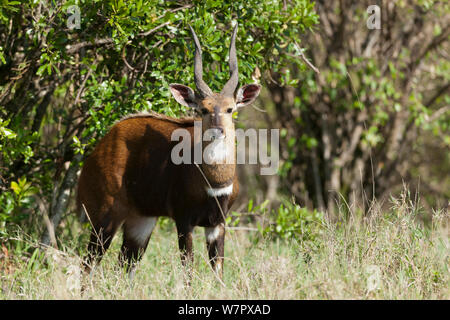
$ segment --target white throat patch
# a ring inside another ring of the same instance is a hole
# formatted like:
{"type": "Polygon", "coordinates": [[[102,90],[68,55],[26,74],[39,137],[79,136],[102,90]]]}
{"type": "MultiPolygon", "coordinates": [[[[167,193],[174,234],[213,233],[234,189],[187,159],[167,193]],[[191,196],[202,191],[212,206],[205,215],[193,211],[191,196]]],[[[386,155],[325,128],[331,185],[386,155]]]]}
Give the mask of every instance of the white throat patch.
{"type": "Polygon", "coordinates": [[[233,190],[233,184],[228,185],[230,186],[219,188],[211,188],[207,187],[206,189],[207,193],[210,197],[217,197],[231,194],[233,190]]]}

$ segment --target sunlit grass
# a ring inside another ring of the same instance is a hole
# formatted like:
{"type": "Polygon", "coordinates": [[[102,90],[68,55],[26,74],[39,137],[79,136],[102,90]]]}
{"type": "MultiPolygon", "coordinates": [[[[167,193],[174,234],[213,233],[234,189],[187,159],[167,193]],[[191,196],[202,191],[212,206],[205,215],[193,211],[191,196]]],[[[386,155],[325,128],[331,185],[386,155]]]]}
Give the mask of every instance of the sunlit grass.
{"type": "Polygon", "coordinates": [[[36,255],[25,258],[10,256],[7,261],[3,258],[0,298],[5,299],[449,299],[449,212],[433,213],[432,224],[426,228],[416,217],[416,208],[408,202],[400,199],[393,201],[393,209],[386,213],[374,208],[366,218],[351,214],[345,221],[334,223],[324,220],[313,241],[303,242],[268,239],[253,231],[231,231],[227,233],[225,269],[223,284],[219,281],[209,267],[202,228],[197,228],[194,235],[195,263],[191,286],[186,286],[185,274],[180,262],[175,229],[172,224],[156,228],[149,245],[132,283],[116,264],[122,236],[117,236],[102,262],[91,276],[82,277],[79,270],[80,258],[75,244],[68,244],[58,250],[48,250],[45,254],[36,249],[36,255]],[[82,282],[87,289],[81,294],[80,289],[82,282]]]}

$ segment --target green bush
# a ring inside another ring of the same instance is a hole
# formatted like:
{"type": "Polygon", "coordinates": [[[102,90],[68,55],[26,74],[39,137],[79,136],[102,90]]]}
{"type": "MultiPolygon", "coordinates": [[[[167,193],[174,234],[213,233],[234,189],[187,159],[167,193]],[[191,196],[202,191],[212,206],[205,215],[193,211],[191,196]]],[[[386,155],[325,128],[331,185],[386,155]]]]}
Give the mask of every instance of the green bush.
{"type": "MultiPolygon", "coordinates": [[[[53,223],[58,224],[61,217],[72,211],[74,201],[67,201],[64,195],[74,190],[76,182],[74,176],[93,147],[114,123],[126,115],[146,110],[151,110],[171,116],[180,116],[190,112],[172,100],[167,84],[175,82],[193,86],[193,44],[188,26],[192,24],[203,46],[204,78],[213,90],[219,90],[229,77],[228,50],[233,21],[239,23],[237,49],[241,84],[253,82],[251,75],[257,66],[263,73],[269,70],[277,71],[292,63],[302,65],[303,61],[295,56],[293,42],[301,42],[300,37],[319,21],[310,0],[280,1],[199,1],[185,2],[154,0],[117,1],[83,0],[58,1],[0,1],[0,183],[2,216],[10,216],[10,212],[33,211],[42,223],[43,210],[47,211],[53,223]],[[19,178],[27,180],[42,203],[38,206],[26,207],[15,200],[16,195],[11,188],[11,182],[17,182],[19,178]],[[67,23],[74,13],[68,9],[77,4],[80,14],[80,28],[71,28],[67,23]],[[64,212],[55,212],[55,207],[62,208],[64,212]]],[[[21,227],[30,232],[36,232],[36,225],[20,219],[21,227]]],[[[280,74],[276,81],[289,84],[293,79],[280,74]]]]}
{"type": "Polygon", "coordinates": [[[310,210],[297,204],[290,202],[286,202],[272,212],[273,220],[263,231],[263,235],[273,238],[280,238],[285,240],[308,241],[314,242],[322,230],[324,221],[324,214],[316,210],[310,210]]]}

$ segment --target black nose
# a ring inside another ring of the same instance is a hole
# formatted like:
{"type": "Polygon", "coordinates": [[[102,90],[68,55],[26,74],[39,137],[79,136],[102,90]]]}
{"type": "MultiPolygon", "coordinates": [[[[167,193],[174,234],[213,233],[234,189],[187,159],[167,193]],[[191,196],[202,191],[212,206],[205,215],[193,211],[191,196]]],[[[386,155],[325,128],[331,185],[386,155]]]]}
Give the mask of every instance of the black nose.
{"type": "Polygon", "coordinates": [[[217,130],[215,131],[222,135],[224,131],[225,130],[221,127],[213,127],[213,129],[217,130]]]}
{"type": "Polygon", "coordinates": [[[224,129],[221,127],[212,127],[210,128],[212,131],[212,137],[214,138],[218,138],[222,137],[224,133],[224,129]]]}

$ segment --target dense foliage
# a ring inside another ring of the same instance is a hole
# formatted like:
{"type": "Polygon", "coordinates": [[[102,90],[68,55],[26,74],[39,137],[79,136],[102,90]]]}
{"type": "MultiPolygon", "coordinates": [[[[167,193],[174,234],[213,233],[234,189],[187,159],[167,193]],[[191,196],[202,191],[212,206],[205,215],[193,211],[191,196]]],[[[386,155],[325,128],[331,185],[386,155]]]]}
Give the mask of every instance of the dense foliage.
{"type": "MultiPolygon", "coordinates": [[[[84,0],[80,1],[2,1],[0,11],[0,168],[0,201],[2,230],[20,221],[25,229],[31,226],[40,233],[44,231],[43,216],[47,214],[56,226],[63,216],[73,212],[71,201],[78,171],[85,155],[114,122],[127,114],[149,109],[172,116],[177,116],[188,112],[170,97],[168,83],[177,82],[193,86],[193,44],[188,29],[189,23],[195,29],[203,45],[205,73],[204,78],[213,90],[221,88],[228,78],[227,54],[233,22],[239,22],[237,43],[240,78],[241,83],[253,82],[251,75],[257,66],[264,73],[271,69],[275,72],[288,65],[304,63],[295,56],[294,42],[300,42],[300,35],[317,23],[318,19],[309,0],[281,1],[160,1],[152,0],[123,1],[84,0]],[[76,17],[78,11],[80,19],[78,29],[76,17]]],[[[281,73],[276,80],[281,83],[289,83],[290,79],[281,73]]]]}
{"type": "Polygon", "coordinates": [[[300,204],[334,212],[337,203],[366,211],[374,197],[384,202],[390,194],[398,194],[405,182],[412,191],[418,192],[427,200],[422,203],[429,208],[447,208],[449,199],[450,143],[450,74],[449,70],[450,4],[440,1],[380,1],[380,29],[368,29],[367,24],[370,15],[367,9],[374,1],[317,1],[316,7],[321,23],[318,32],[305,34],[304,42],[308,46],[305,54],[319,71],[298,69],[295,65],[289,69],[292,77],[299,80],[290,87],[267,81],[270,95],[261,100],[265,108],[271,111],[267,120],[270,126],[283,128],[285,140],[281,148],[284,163],[280,171],[279,188],[294,196],[300,204]]]}

